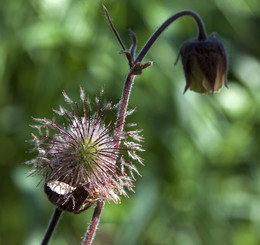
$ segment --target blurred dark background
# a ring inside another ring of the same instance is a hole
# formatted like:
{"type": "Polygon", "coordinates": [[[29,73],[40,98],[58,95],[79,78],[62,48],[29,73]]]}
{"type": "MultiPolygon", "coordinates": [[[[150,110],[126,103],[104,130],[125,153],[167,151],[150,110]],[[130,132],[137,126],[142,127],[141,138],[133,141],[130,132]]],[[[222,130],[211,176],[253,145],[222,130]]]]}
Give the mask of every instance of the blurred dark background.
{"type": "MultiPolygon", "coordinates": [[[[39,178],[28,178],[26,172],[31,169],[22,163],[33,158],[33,154],[26,153],[32,147],[26,142],[34,131],[29,125],[33,123],[32,117],[52,117],[52,109],[65,104],[62,94],[63,89],[74,99],[79,98],[79,85],[83,86],[93,98],[104,85],[106,97],[115,103],[119,100],[128,65],[124,56],[119,54],[120,48],[109,28],[102,7],[102,2],[106,5],[113,21],[126,45],[130,46],[129,27],[137,33],[139,49],[151,34],[168,16],[181,9],[192,9],[198,12],[204,20],[208,34],[215,32],[227,47],[230,56],[229,89],[223,88],[220,94],[200,95],[189,91],[183,95],[185,83],[181,65],[173,66],[179,48],[183,42],[196,36],[196,25],[190,17],[181,18],[165,32],[150,51],[145,61],[153,60],[155,64],[136,79],[130,101],[130,108],[137,108],[135,113],[127,118],[127,122],[138,122],[138,128],[143,129],[145,152],[141,154],[144,159],[145,166],[138,166],[142,177],[137,177],[135,193],[130,193],[130,198],[122,198],[121,204],[106,204],[95,240],[94,245],[110,244],[115,245],[255,245],[260,244],[260,139],[260,2],[256,0],[174,0],[127,0],[123,1],[109,0],[13,0],[0,2],[0,157],[0,244],[36,245],[40,243],[53,208],[40,187],[36,188],[39,178]]],[[[60,245],[71,244],[80,244],[93,210],[77,215],[65,213],[50,244],[60,245]]]]}

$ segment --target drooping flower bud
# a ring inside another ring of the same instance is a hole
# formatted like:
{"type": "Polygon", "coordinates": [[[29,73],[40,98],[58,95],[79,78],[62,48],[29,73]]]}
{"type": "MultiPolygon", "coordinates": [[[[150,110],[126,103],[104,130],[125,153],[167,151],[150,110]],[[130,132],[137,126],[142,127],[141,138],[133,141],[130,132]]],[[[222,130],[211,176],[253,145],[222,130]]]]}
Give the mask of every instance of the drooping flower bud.
{"type": "Polygon", "coordinates": [[[50,201],[60,209],[77,214],[85,210],[95,203],[99,200],[113,201],[117,203],[120,201],[119,195],[127,195],[125,188],[132,190],[134,178],[133,172],[138,172],[134,164],[129,160],[126,164],[125,157],[125,153],[135,160],[141,162],[142,160],[135,152],[142,150],[138,141],[142,141],[142,137],[137,134],[141,131],[125,131],[119,135],[113,135],[117,124],[112,121],[105,125],[105,119],[108,113],[113,107],[108,103],[102,106],[100,97],[96,97],[96,110],[93,111],[92,106],[89,99],[85,97],[84,89],[81,89],[81,106],[76,102],[72,101],[64,91],[64,96],[70,107],[70,111],[61,107],[59,111],[53,110],[63,120],[62,124],[50,119],[35,119],[39,124],[32,126],[38,129],[39,135],[33,135],[33,139],[34,149],[39,153],[34,160],[26,162],[33,165],[32,175],[41,175],[44,186],[44,190],[50,201]],[[135,140],[129,142],[129,137],[135,140]]]}
{"type": "Polygon", "coordinates": [[[226,51],[224,46],[221,41],[215,38],[209,38],[205,40],[197,40],[197,39],[188,41],[183,44],[179,52],[176,62],[178,61],[179,56],[181,56],[182,63],[186,80],[186,85],[184,91],[185,93],[188,88],[196,92],[203,93],[210,93],[218,92],[224,85],[228,88],[227,82],[227,78],[228,60],[226,51]]]}

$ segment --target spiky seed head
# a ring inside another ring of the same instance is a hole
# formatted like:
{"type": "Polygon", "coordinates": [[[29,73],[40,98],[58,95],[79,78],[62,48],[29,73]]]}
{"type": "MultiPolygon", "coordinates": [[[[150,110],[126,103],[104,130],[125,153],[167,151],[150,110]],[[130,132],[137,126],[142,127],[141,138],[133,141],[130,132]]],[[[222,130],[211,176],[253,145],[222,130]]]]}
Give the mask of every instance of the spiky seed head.
{"type": "Polygon", "coordinates": [[[36,158],[26,164],[33,164],[33,170],[30,171],[31,175],[41,175],[45,192],[51,202],[61,209],[67,211],[75,213],[79,213],[85,210],[98,200],[111,200],[117,203],[120,201],[119,195],[127,195],[125,188],[132,190],[134,178],[134,172],[138,172],[134,164],[130,161],[126,162],[125,158],[126,152],[133,159],[142,163],[142,159],[137,155],[137,151],[141,151],[141,145],[142,137],[138,135],[141,131],[125,131],[119,135],[113,135],[117,123],[110,121],[106,126],[105,121],[107,114],[113,107],[111,103],[101,104],[101,96],[97,96],[95,102],[96,109],[92,111],[92,106],[89,98],[86,98],[84,90],[81,87],[80,92],[81,101],[80,105],[69,98],[65,92],[63,94],[69,106],[69,110],[60,106],[59,110],[54,112],[63,120],[63,124],[56,122],[56,120],[44,119],[34,119],[39,124],[32,126],[38,129],[39,136],[33,135],[33,140],[34,148],[38,154],[36,158]],[[135,140],[129,142],[130,137],[135,140]]]}

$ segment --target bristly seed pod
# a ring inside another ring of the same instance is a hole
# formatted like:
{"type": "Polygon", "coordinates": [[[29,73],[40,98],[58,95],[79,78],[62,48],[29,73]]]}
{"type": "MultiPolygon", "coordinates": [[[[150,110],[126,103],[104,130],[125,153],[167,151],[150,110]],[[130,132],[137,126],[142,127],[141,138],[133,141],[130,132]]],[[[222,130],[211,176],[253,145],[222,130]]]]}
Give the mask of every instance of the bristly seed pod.
{"type": "Polygon", "coordinates": [[[189,87],[189,89],[199,93],[210,93],[218,92],[224,85],[228,87],[227,83],[227,79],[228,61],[226,50],[222,42],[215,38],[209,38],[205,40],[197,40],[197,39],[188,41],[183,44],[179,52],[176,62],[177,63],[179,56],[181,56],[183,68],[186,80],[186,85],[184,90],[184,94],[189,87]]]}
{"type": "Polygon", "coordinates": [[[35,119],[39,125],[34,125],[38,130],[40,136],[33,135],[33,140],[34,148],[38,153],[37,157],[33,160],[26,163],[31,164],[35,167],[30,171],[31,175],[41,175],[45,192],[52,203],[62,210],[77,214],[87,209],[98,200],[104,200],[118,202],[120,201],[119,195],[126,195],[125,187],[132,191],[134,177],[133,172],[138,172],[134,165],[130,160],[127,164],[125,160],[125,153],[142,164],[142,159],[137,155],[136,151],[142,151],[141,146],[137,141],[142,141],[142,137],[137,134],[141,131],[126,131],[119,135],[114,135],[114,131],[116,127],[116,123],[112,121],[105,126],[105,119],[108,113],[113,107],[108,103],[103,106],[100,100],[101,96],[96,98],[96,110],[92,111],[90,100],[86,98],[83,90],[81,87],[81,100],[83,109],[81,113],[80,107],[77,102],[72,101],[64,92],[63,94],[70,107],[70,111],[60,107],[59,111],[54,110],[64,121],[62,125],[54,121],[56,120],[44,119],[35,119]],[[132,137],[135,141],[127,142],[132,137]],[[128,170],[124,169],[128,166],[128,170]]]}

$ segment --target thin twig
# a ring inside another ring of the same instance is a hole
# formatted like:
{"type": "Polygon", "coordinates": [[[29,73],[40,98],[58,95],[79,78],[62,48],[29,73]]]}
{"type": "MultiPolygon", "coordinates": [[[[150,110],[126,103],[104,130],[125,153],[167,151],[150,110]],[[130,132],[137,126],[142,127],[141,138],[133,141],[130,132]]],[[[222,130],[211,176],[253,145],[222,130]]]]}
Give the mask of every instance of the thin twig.
{"type": "Polygon", "coordinates": [[[115,36],[123,50],[127,50],[126,49],[122,41],[121,40],[119,35],[111,20],[107,10],[105,6],[103,4],[103,8],[105,12],[107,19],[112,30],[115,36]]]}

